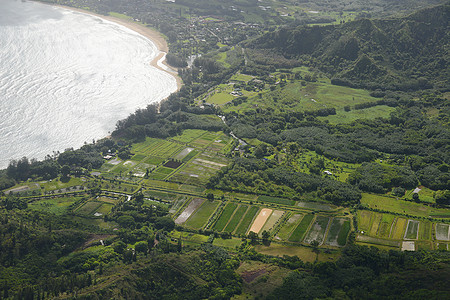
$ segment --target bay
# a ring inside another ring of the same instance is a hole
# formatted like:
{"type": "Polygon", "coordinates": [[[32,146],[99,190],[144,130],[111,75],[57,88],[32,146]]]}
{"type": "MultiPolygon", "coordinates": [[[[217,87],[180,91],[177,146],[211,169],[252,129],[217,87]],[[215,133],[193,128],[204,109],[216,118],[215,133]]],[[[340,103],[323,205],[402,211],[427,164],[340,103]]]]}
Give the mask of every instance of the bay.
{"type": "Polygon", "coordinates": [[[117,121],[126,117],[137,108],[144,108],[149,104],[163,99],[176,90],[177,86],[175,77],[152,66],[149,64],[159,53],[155,45],[148,39],[125,27],[91,15],[39,3],[10,0],[1,0],[0,5],[0,168],[5,168],[11,159],[18,159],[24,156],[31,158],[43,159],[46,155],[72,147],[77,148],[87,142],[107,136],[114,128],[117,121]]]}

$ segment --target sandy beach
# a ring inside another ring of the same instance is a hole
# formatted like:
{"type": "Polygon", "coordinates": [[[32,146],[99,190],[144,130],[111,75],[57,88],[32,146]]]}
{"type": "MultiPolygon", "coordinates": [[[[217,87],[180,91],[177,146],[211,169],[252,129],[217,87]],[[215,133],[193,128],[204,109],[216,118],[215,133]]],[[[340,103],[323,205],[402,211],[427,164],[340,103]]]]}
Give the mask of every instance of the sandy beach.
{"type": "Polygon", "coordinates": [[[144,36],[153,42],[157,48],[159,52],[157,55],[150,63],[153,67],[168,73],[176,78],[177,86],[178,91],[182,85],[182,81],[178,74],[176,69],[166,64],[165,60],[161,62],[166,67],[164,68],[158,64],[162,57],[168,53],[168,46],[166,41],[162,34],[155,30],[133,21],[110,16],[101,15],[93,12],[73,7],[55,4],[50,5],[55,6],[65,9],[95,16],[103,19],[126,27],[144,36]]]}

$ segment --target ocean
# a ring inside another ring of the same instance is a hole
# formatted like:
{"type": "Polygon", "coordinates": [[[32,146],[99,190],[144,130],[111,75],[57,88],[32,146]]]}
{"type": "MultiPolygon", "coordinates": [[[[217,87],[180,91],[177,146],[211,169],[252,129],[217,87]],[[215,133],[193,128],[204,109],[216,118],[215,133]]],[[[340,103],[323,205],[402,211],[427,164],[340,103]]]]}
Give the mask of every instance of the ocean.
{"type": "Polygon", "coordinates": [[[0,0],[0,168],[6,168],[11,159],[19,159],[23,157],[42,159],[55,151],[63,151],[68,148],[76,148],[106,136],[114,130],[117,121],[126,117],[138,108],[144,108],[149,104],[163,99],[175,91],[177,87],[175,78],[169,74],[149,65],[159,52],[151,41],[126,27],[89,15],[43,4],[18,0],[0,0]]]}

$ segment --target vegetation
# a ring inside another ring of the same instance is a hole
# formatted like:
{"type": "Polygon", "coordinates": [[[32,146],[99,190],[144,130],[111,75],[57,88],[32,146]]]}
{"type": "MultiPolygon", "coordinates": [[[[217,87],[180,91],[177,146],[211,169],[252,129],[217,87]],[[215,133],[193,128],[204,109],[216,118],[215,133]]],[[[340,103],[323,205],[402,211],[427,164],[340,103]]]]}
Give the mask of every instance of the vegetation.
{"type": "Polygon", "coordinates": [[[238,0],[227,1],[184,1],[64,0],[57,3],[79,7],[154,27],[166,35],[169,45],[168,63],[177,68],[184,86],[161,103],[142,108],[118,123],[111,137],[37,161],[26,158],[11,162],[7,169],[0,171],[0,299],[100,298],[167,299],[227,299],[237,297],[276,299],[353,298],[447,298],[449,226],[449,112],[447,36],[449,4],[427,7],[442,1],[304,1],[238,0]]]}

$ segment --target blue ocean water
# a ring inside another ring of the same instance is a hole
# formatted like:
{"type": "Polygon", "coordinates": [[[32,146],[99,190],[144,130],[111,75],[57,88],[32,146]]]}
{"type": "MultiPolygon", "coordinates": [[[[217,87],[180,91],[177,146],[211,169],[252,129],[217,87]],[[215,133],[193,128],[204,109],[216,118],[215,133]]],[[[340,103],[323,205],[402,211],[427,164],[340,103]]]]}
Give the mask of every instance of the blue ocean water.
{"type": "Polygon", "coordinates": [[[17,159],[24,157],[42,159],[45,155],[72,147],[76,148],[87,142],[107,136],[109,132],[114,130],[117,121],[126,117],[138,107],[144,107],[153,102],[161,100],[176,90],[176,81],[174,77],[149,65],[158,54],[155,45],[148,39],[123,26],[89,15],[38,3],[12,0],[0,0],[0,168],[6,167],[11,159],[17,159]]]}

